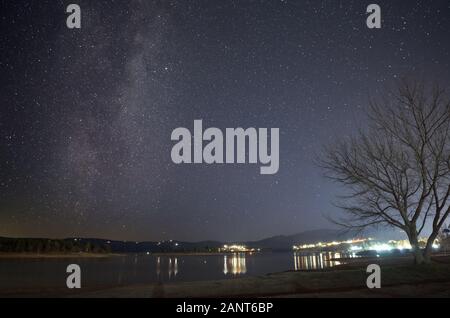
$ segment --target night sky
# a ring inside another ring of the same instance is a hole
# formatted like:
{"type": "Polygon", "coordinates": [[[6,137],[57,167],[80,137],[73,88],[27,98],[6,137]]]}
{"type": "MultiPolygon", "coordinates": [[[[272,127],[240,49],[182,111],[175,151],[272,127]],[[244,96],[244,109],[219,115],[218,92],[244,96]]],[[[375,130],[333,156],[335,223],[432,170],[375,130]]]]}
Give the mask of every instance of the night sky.
{"type": "Polygon", "coordinates": [[[111,1],[0,0],[0,236],[72,237],[77,236],[132,240],[251,240],[279,234],[290,234],[306,230],[333,227],[323,216],[340,213],[331,203],[341,189],[325,179],[313,160],[317,151],[325,144],[354,132],[363,123],[369,96],[378,96],[382,90],[404,76],[429,79],[448,86],[450,82],[450,1],[296,1],[292,0],[242,1],[111,1]],[[175,165],[171,159],[171,132],[178,127],[193,129],[194,119],[202,119],[204,127],[233,128],[263,127],[280,129],[280,171],[274,175],[260,175],[258,165],[175,165]],[[366,6],[374,2],[381,6],[383,21],[380,31],[366,27],[366,6]],[[79,3],[82,14],[82,29],[66,28],[66,5],[79,3]]]}

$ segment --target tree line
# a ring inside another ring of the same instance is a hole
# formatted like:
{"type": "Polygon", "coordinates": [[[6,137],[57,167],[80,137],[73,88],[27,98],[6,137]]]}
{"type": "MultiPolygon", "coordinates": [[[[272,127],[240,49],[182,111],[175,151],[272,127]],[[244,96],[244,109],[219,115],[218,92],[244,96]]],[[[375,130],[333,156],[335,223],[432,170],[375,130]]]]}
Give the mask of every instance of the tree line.
{"type": "Polygon", "coordinates": [[[0,238],[0,252],[9,253],[82,253],[80,252],[89,253],[111,253],[111,247],[107,244],[98,243],[84,240],[64,239],[46,239],[24,238],[0,238]]]}

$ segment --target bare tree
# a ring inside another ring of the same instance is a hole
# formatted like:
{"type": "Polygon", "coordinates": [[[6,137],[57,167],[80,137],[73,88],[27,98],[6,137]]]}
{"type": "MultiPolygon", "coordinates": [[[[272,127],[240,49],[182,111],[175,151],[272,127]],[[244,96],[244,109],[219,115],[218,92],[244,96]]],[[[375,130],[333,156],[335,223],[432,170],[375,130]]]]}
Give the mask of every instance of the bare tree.
{"type": "Polygon", "coordinates": [[[450,212],[450,103],[445,91],[439,87],[428,89],[423,83],[402,81],[395,93],[387,93],[381,100],[371,101],[368,113],[369,126],[356,135],[326,147],[319,161],[327,176],[347,187],[348,192],[341,206],[345,212],[343,218],[334,221],[348,228],[361,230],[371,226],[390,226],[398,228],[405,232],[412,247],[416,264],[429,262],[433,244],[450,212]],[[419,236],[423,236],[428,231],[426,246],[422,250],[419,244],[419,236]]]}

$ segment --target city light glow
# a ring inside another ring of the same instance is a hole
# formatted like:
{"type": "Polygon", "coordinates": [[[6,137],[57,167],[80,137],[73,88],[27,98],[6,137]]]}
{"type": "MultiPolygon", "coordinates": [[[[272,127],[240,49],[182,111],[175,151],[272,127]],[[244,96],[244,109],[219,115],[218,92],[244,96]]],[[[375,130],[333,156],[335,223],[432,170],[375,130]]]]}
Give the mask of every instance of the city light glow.
{"type": "MultiPolygon", "coordinates": [[[[411,250],[412,247],[408,240],[390,240],[386,242],[380,241],[376,241],[372,238],[362,238],[360,239],[354,239],[345,241],[335,242],[337,241],[327,242],[320,242],[313,244],[294,245],[293,248],[294,251],[308,250],[326,250],[335,247],[340,247],[341,250],[346,250],[350,252],[355,252],[368,251],[370,250],[380,252],[387,252],[396,250],[403,251],[411,250]]],[[[425,247],[427,242],[425,238],[419,238],[419,245],[421,248],[425,247]]],[[[433,249],[437,249],[440,247],[439,240],[435,240],[432,246],[433,249]]]]}
{"type": "Polygon", "coordinates": [[[243,253],[250,252],[254,252],[259,251],[259,249],[251,248],[246,247],[245,245],[234,244],[232,245],[225,245],[221,248],[219,248],[219,252],[231,253],[240,252],[245,252],[243,253]]]}
{"type": "Polygon", "coordinates": [[[347,245],[354,244],[361,244],[367,241],[371,240],[371,238],[362,239],[358,238],[359,239],[354,239],[343,241],[322,242],[319,242],[315,244],[294,245],[293,248],[295,250],[299,250],[314,249],[319,248],[334,247],[347,244],[347,245]]]}

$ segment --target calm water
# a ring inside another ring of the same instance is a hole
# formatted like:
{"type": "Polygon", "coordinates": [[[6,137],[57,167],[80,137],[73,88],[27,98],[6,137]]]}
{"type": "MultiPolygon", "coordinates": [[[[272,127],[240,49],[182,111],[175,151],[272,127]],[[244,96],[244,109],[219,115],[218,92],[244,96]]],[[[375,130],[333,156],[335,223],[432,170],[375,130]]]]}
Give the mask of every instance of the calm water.
{"type": "Polygon", "coordinates": [[[0,260],[0,289],[58,287],[65,286],[67,264],[75,263],[80,264],[82,272],[82,284],[86,287],[101,287],[159,282],[191,281],[225,279],[253,275],[260,275],[291,270],[314,270],[328,268],[340,263],[329,259],[334,258],[346,257],[350,256],[338,253],[318,253],[306,255],[298,253],[263,253],[250,255],[241,253],[226,255],[194,256],[172,256],[133,255],[101,259],[50,259],[32,260],[28,259],[14,260],[0,260]]]}

